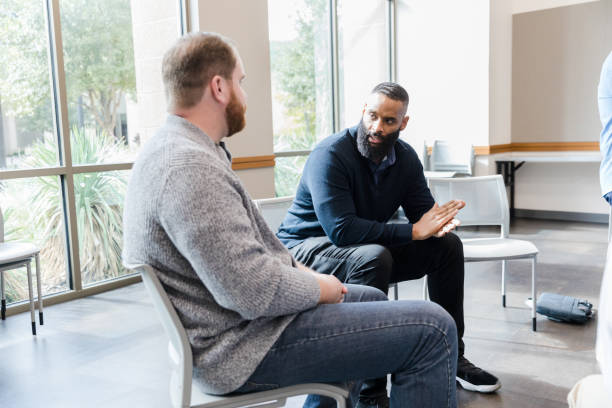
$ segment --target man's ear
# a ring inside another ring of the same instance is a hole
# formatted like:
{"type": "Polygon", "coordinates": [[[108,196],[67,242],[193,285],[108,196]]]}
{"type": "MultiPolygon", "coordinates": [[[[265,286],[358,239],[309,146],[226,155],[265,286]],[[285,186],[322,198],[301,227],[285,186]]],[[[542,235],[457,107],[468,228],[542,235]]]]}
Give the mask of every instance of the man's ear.
{"type": "Polygon", "coordinates": [[[209,84],[211,90],[211,94],[214,100],[220,103],[225,104],[229,103],[230,96],[229,87],[226,79],[219,75],[214,75],[209,84]]]}
{"type": "Polygon", "coordinates": [[[409,120],[409,116],[405,116],[402,120],[400,128],[400,131],[404,130],[409,120]]]}

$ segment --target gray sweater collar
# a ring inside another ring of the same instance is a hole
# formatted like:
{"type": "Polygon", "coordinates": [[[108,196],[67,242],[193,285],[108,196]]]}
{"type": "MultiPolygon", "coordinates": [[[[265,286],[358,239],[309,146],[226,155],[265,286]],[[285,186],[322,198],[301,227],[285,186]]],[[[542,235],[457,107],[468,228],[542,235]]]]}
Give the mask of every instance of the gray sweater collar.
{"type": "Polygon", "coordinates": [[[224,142],[220,141],[218,145],[203,131],[192,123],[185,119],[175,114],[169,114],[166,121],[168,127],[172,127],[180,129],[182,135],[199,144],[207,147],[217,152],[220,147],[231,164],[231,154],[226,147],[224,142]]]}

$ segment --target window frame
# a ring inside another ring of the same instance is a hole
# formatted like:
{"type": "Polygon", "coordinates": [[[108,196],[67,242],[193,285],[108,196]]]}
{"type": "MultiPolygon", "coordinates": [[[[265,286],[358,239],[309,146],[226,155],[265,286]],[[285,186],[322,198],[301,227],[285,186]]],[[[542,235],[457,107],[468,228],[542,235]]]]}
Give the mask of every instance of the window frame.
{"type": "MultiPolygon", "coordinates": [[[[125,170],[131,170],[134,161],[103,164],[83,164],[73,165],[72,160],[68,114],[68,108],[64,64],[60,12],[60,0],[43,0],[44,19],[46,24],[53,117],[53,124],[58,146],[59,165],[45,168],[0,170],[0,181],[7,180],[48,176],[59,177],[65,233],[66,257],[68,289],[63,292],[43,296],[46,305],[51,305],[103,292],[135,283],[142,279],[136,274],[130,274],[94,283],[84,287],[81,274],[81,261],[79,257],[79,250],[74,183],[74,176],[79,174],[125,170]]],[[[179,37],[189,31],[189,9],[187,0],[172,0],[176,3],[178,20],[177,24],[179,37]]],[[[28,300],[7,304],[7,316],[27,311],[29,307],[28,300]]]]}
{"type": "MultiPolygon", "coordinates": [[[[339,61],[338,32],[338,0],[329,0],[330,20],[331,53],[330,58],[331,62],[330,66],[332,82],[331,102],[332,112],[332,131],[335,133],[340,131],[340,112],[339,61]]],[[[396,81],[397,64],[396,51],[397,53],[396,40],[397,36],[396,23],[396,5],[397,0],[383,0],[386,2],[387,44],[386,51],[389,71],[388,76],[388,81],[396,81]]],[[[312,148],[305,150],[274,151],[275,158],[282,158],[302,156],[307,156],[312,152],[312,148]]]]}

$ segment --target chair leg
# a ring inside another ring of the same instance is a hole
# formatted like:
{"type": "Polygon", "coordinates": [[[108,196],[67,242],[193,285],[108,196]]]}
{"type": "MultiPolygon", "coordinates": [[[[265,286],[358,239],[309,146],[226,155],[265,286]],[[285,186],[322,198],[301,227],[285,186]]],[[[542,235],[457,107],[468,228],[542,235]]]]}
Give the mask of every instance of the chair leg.
{"type": "Polygon", "coordinates": [[[535,257],[533,258],[532,259],[532,294],[531,292],[532,300],[532,329],[534,332],[537,330],[536,325],[536,301],[537,303],[536,296],[536,257],[535,257]]]}
{"type": "Polygon", "coordinates": [[[502,280],[501,285],[502,305],[505,309],[506,305],[506,284],[505,275],[507,264],[507,260],[502,260],[502,277],[501,275],[502,280]]]}
{"type": "Polygon", "coordinates": [[[1,319],[5,321],[6,315],[6,300],[5,296],[4,277],[4,271],[0,271],[0,281],[1,301],[1,305],[0,309],[1,319]]]}
{"type": "Polygon", "coordinates": [[[32,279],[31,262],[28,262],[26,266],[27,270],[28,288],[29,293],[30,311],[31,316],[32,334],[36,336],[36,327],[34,309],[33,291],[32,284],[32,279]]]}
{"type": "Polygon", "coordinates": [[[39,324],[42,325],[44,324],[43,315],[43,305],[41,276],[40,266],[39,253],[35,257],[36,272],[37,282],[37,296],[38,300],[39,318],[39,324]]]}
{"type": "Polygon", "coordinates": [[[428,300],[429,296],[428,295],[428,278],[426,274],[423,279],[424,279],[423,284],[423,300],[428,300]]]}

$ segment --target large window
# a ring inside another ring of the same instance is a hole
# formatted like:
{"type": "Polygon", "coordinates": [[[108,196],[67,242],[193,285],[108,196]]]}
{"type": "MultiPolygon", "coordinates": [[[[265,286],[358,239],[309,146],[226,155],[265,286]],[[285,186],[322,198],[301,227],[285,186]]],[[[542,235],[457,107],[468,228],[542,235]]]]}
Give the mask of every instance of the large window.
{"type": "MultiPolygon", "coordinates": [[[[330,0],[270,0],[268,5],[269,9],[269,22],[273,107],[274,152],[310,151],[319,139],[331,133],[333,128],[332,89],[330,18],[330,0]]],[[[275,173],[277,195],[293,194],[305,160],[290,157],[278,158],[275,173]]]]}
{"type": "Polygon", "coordinates": [[[339,108],[340,129],[356,125],[360,121],[365,99],[373,87],[380,82],[391,80],[389,54],[390,50],[387,13],[388,0],[337,0],[338,30],[339,100],[339,108]]]}
{"type": "MultiPolygon", "coordinates": [[[[122,212],[124,193],[132,162],[141,144],[163,120],[165,104],[159,75],[163,53],[179,34],[180,21],[177,12],[183,5],[177,0],[159,0],[150,5],[146,2],[125,0],[44,0],[36,1],[2,0],[0,4],[0,204],[5,222],[5,239],[32,242],[41,247],[41,258],[43,295],[82,291],[94,284],[103,284],[128,273],[121,265],[122,212]]],[[[8,303],[20,302],[28,297],[24,271],[17,270],[6,274],[8,303]]],[[[66,299],[80,294],[65,293],[66,299]]]]}
{"type": "Polygon", "coordinates": [[[276,157],[275,176],[276,196],[294,195],[307,156],[318,141],[341,129],[358,123],[365,98],[373,86],[382,81],[393,79],[390,67],[392,63],[390,33],[392,28],[390,11],[394,4],[393,0],[268,0],[272,79],[274,149],[276,157]]]}

